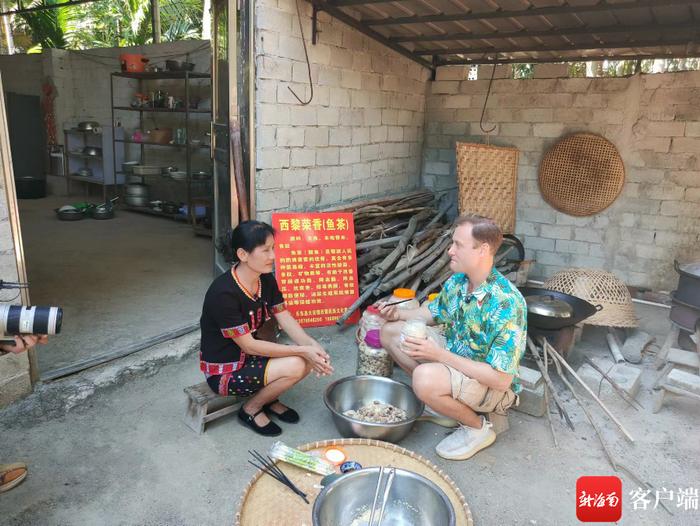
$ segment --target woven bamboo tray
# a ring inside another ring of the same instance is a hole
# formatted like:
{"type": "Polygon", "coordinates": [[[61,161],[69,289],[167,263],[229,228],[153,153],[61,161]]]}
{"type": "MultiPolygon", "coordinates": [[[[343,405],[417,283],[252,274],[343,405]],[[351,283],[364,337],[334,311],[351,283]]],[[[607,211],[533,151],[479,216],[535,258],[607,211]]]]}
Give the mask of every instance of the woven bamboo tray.
{"type": "Polygon", "coordinates": [[[502,147],[472,143],[456,142],[457,178],[459,192],[458,203],[460,214],[476,214],[493,219],[505,233],[513,233],[515,229],[517,170],[519,152],[516,148],[502,147]]]}
{"type": "MultiPolygon", "coordinates": [[[[312,526],[312,510],[314,501],[321,490],[313,485],[318,485],[322,477],[286,463],[279,463],[286,475],[303,491],[308,495],[308,505],[298,496],[271,477],[258,472],[247,485],[240,500],[235,520],[235,526],[312,526]]],[[[303,451],[309,451],[334,446],[342,446],[349,458],[357,461],[364,467],[383,466],[391,466],[409,470],[424,476],[436,484],[446,493],[454,508],[457,526],[474,526],[472,514],[464,496],[452,480],[438,467],[420,455],[390,443],[375,440],[351,438],[353,439],[337,439],[308,443],[297,448],[303,451]]]]}
{"type": "Polygon", "coordinates": [[[605,209],[613,203],[622,190],[625,178],[624,164],[615,146],[604,137],[588,133],[578,133],[568,136],[557,143],[544,155],[539,172],[539,186],[544,199],[554,208],[564,213],[575,216],[588,216],[593,215],[605,209]]]}

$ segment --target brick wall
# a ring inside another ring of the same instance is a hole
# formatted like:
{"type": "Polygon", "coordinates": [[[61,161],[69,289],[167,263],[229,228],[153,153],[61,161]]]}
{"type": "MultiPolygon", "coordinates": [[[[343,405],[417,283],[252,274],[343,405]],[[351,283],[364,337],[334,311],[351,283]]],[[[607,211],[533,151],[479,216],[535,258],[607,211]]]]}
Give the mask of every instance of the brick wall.
{"type": "MultiPolygon", "coordinates": [[[[488,103],[485,127],[497,126],[490,142],[520,148],[516,234],[524,240],[528,256],[537,259],[534,276],[547,277],[564,268],[576,266],[607,269],[629,284],[669,290],[677,281],[672,259],[700,258],[700,72],[683,72],[620,78],[537,78],[529,80],[495,80],[488,103]],[[601,134],[615,144],[625,164],[626,180],[622,193],[608,209],[592,217],[577,218],[556,211],[542,199],[538,186],[538,170],[543,154],[562,136],[579,130],[601,134]]],[[[456,188],[454,144],[456,140],[485,142],[478,124],[489,80],[463,81],[463,73],[443,72],[431,86],[426,105],[426,132],[423,165],[424,184],[442,191],[452,191],[456,188]]],[[[547,77],[565,74],[565,70],[545,69],[535,72],[547,77]]]]}
{"type": "Polygon", "coordinates": [[[319,38],[316,45],[311,45],[311,4],[300,2],[304,32],[308,48],[314,86],[314,100],[307,106],[300,105],[290,92],[290,87],[305,101],[309,95],[308,76],[294,0],[258,0],[256,4],[256,168],[256,195],[258,218],[267,220],[273,210],[302,210],[322,207],[340,202],[415,188],[420,184],[425,95],[428,71],[324,13],[318,15],[319,38]]]}

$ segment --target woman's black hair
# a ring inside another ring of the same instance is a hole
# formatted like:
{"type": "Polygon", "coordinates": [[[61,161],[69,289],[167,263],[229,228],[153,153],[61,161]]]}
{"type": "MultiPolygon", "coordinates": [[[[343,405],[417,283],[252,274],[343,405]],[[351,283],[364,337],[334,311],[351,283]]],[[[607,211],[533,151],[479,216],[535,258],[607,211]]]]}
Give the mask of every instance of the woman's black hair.
{"type": "Polygon", "coordinates": [[[259,246],[264,246],[270,236],[274,236],[275,232],[271,225],[266,223],[254,220],[242,221],[234,230],[229,230],[217,241],[216,246],[217,250],[223,255],[227,262],[231,263],[238,262],[237,250],[241,248],[247,252],[251,252],[259,246]]]}

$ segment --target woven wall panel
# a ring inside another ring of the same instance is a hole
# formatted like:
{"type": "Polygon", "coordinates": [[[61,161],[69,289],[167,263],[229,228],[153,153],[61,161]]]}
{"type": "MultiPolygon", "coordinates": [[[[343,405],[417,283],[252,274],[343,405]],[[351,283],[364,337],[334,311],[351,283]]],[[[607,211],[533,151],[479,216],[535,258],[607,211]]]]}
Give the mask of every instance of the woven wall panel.
{"type": "Polygon", "coordinates": [[[501,147],[479,144],[457,142],[456,147],[457,169],[457,179],[459,192],[458,203],[460,214],[471,213],[491,218],[498,224],[504,233],[513,233],[515,229],[517,174],[518,156],[519,152],[516,148],[501,147]]]}
{"type": "Polygon", "coordinates": [[[603,137],[587,133],[578,133],[564,138],[552,147],[544,156],[539,170],[539,186],[544,199],[555,209],[573,216],[588,216],[596,214],[610,206],[621,192],[625,177],[624,165],[618,151],[612,143],[603,137]]]}

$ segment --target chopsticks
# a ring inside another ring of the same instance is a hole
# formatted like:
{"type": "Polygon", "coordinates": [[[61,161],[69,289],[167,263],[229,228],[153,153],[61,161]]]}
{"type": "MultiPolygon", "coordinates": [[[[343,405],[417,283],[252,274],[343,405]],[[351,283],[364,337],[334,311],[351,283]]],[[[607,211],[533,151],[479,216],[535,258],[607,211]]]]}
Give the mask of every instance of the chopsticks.
{"type": "Polygon", "coordinates": [[[289,488],[302,498],[308,505],[309,503],[306,493],[302,492],[284,473],[269,456],[266,458],[261,455],[257,450],[247,450],[259,464],[252,461],[248,460],[249,463],[277,480],[289,488]]]}

